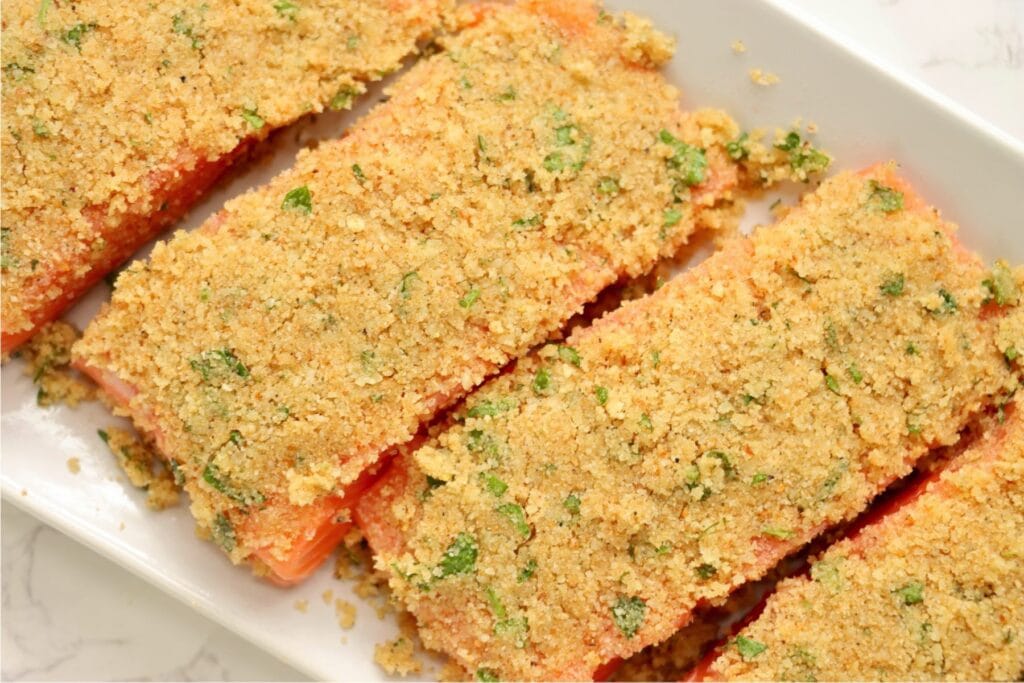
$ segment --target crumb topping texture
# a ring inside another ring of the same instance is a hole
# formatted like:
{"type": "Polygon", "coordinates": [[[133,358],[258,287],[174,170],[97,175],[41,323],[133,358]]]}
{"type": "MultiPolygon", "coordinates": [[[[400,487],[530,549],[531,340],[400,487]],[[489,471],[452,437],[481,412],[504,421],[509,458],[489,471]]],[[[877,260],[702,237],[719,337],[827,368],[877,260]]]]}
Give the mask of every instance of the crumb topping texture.
{"type": "Polygon", "coordinates": [[[768,601],[763,614],[740,633],[713,664],[712,677],[746,680],[1019,680],[1024,670],[1024,438],[1024,423],[1018,410],[1002,427],[962,455],[921,497],[863,531],[860,536],[834,545],[812,565],[809,578],[786,580],[768,601]]]}
{"type": "Polygon", "coordinates": [[[161,222],[161,212],[185,210],[166,194],[169,187],[189,192],[188,176],[205,174],[209,162],[228,156],[245,141],[259,138],[309,112],[348,107],[368,82],[394,70],[439,24],[448,0],[240,0],[233,2],[146,2],[10,0],[2,6],[3,92],[3,299],[4,337],[33,329],[43,311],[55,316],[68,288],[75,287],[95,268],[112,269],[111,253],[123,259],[142,243],[118,229],[152,235],[147,222],[161,222]]]}
{"type": "Polygon", "coordinates": [[[932,446],[954,443],[971,413],[1006,401],[1018,385],[1019,366],[1008,362],[996,339],[1009,319],[1022,321],[1019,293],[994,301],[991,272],[954,242],[951,227],[909,194],[889,168],[881,167],[864,176],[846,173],[827,181],[778,224],[734,241],[701,265],[643,299],[631,302],[556,346],[551,344],[468,397],[453,425],[395,464],[357,506],[356,515],[397,595],[416,614],[425,646],[448,653],[469,670],[505,679],[588,678],[599,666],[671,636],[699,603],[718,604],[743,582],[759,577],[785,555],[830,525],[852,517],[932,446]]]}
{"type": "Polygon", "coordinates": [[[600,15],[590,2],[538,2],[462,9],[465,30],[440,40],[443,51],[417,64],[389,91],[390,99],[358,123],[345,138],[300,155],[296,167],[235,201],[197,232],[179,234],[121,275],[111,303],[76,347],[77,362],[113,374],[135,392],[129,406],[132,417],[181,468],[200,524],[233,528],[235,560],[265,546],[284,558],[294,541],[285,507],[308,506],[345,490],[386,448],[409,440],[424,421],[507,362],[541,341],[619,276],[640,274],[685,243],[704,211],[729,200],[738,172],[724,147],[739,131],[727,116],[713,110],[684,115],[678,108],[678,94],[653,67],[671,55],[671,43],[643,20],[600,15]]]}

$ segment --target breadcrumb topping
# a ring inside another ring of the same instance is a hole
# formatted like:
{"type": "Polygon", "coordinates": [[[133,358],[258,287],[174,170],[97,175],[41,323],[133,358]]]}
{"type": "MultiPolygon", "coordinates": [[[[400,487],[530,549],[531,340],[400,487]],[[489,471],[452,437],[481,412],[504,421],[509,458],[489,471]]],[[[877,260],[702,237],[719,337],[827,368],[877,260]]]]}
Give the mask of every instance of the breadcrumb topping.
{"type": "Polygon", "coordinates": [[[30,375],[37,386],[37,404],[42,407],[64,403],[73,408],[83,401],[93,400],[96,395],[95,386],[83,380],[75,373],[70,370],[72,345],[80,338],[81,334],[72,324],[61,321],[55,321],[44,326],[17,354],[26,361],[26,373],[30,375]]]}
{"type": "Polygon", "coordinates": [[[158,457],[130,431],[112,427],[105,430],[99,430],[98,434],[117,459],[119,465],[132,485],[147,492],[147,506],[155,510],[160,510],[177,505],[179,501],[179,490],[174,471],[162,468],[158,457]]]}
{"type": "Polygon", "coordinates": [[[886,484],[905,474],[930,447],[953,443],[973,413],[1004,400],[1017,388],[1019,367],[1008,363],[994,341],[1004,318],[1024,316],[1018,306],[994,301],[991,272],[952,241],[952,227],[907,194],[890,170],[878,169],[867,175],[842,174],[827,181],[779,224],[732,243],[693,271],[573,334],[563,345],[545,347],[469,397],[452,425],[401,461],[357,505],[356,514],[395,593],[417,617],[425,646],[447,653],[471,671],[505,679],[586,678],[607,661],[632,654],[675,633],[697,604],[718,604],[738,585],[760,576],[785,555],[828,527],[856,515],[886,484]]]}
{"type": "Polygon", "coordinates": [[[23,332],[60,312],[68,289],[81,287],[94,269],[109,270],[146,240],[125,231],[151,236],[150,222],[166,224],[161,215],[175,204],[174,190],[193,192],[187,180],[207,163],[228,156],[245,141],[257,139],[307,113],[349,107],[368,82],[398,68],[403,57],[436,28],[449,0],[302,0],[296,3],[247,0],[223,3],[8,0],[2,6],[3,92],[3,322],[5,335],[23,332]],[[132,225],[132,217],[148,218],[132,225]]]}
{"type": "Polygon", "coordinates": [[[177,236],[122,273],[110,305],[90,326],[75,352],[81,365],[105,370],[136,391],[128,407],[135,421],[181,469],[200,524],[231,530],[231,556],[238,561],[259,548],[286,559],[298,533],[281,508],[305,506],[343,491],[389,446],[410,440],[421,423],[552,332],[619,276],[638,275],[685,243],[705,211],[730,202],[738,173],[724,146],[739,134],[735,123],[721,112],[680,113],[677,91],[649,66],[668,58],[667,41],[635,17],[599,23],[594,5],[580,1],[486,6],[471,28],[439,40],[443,51],[415,65],[391,90],[390,99],[357,124],[345,138],[300,155],[295,168],[232,202],[201,230],[177,236]]]}
{"type": "Polygon", "coordinates": [[[1024,671],[1024,492],[1024,424],[1018,412],[1004,425],[961,456],[921,497],[866,529],[860,536],[834,545],[811,566],[810,578],[786,580],[767,602],[764,613],[737,636],[714,663],[711,676],[747,680],[1017,680],[1024,671]]]}

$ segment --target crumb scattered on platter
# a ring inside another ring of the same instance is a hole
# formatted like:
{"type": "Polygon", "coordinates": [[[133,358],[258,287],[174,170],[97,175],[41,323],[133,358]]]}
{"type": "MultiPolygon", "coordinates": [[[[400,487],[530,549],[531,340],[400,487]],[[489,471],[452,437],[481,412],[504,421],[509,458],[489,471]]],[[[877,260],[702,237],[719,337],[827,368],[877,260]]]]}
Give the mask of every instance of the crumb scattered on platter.
{"type": "Polygon", "coordinates": [[[753,68],[748,72],[751,81],[756,84],[762,86],[769,86],[774,85],[780,82],[780,78],[775,74],[771,72],[765,71],[759,68],[753,68]]]}
{"type": "Polygon", "coordinates": [[[734,54],[740,54],[745,53],[747,49],[743,41],[736,39],[731,44],[731,48],[734,54]]]}

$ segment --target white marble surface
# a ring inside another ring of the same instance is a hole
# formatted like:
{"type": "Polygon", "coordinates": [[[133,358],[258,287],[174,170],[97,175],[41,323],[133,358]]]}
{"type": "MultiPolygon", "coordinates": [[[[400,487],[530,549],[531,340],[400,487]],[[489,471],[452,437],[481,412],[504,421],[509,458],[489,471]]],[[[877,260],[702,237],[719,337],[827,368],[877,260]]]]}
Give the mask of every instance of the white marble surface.
{"type": "MultiPolygon", "coordinates": [[[[296,680],[303,676],[118,567],[5,503],[2,508],[2,656],[0,674],[4,680],[296,680]]],[[[792,0],[795,4],[873,54],[920,79],[1017,138],[1024,139],[1024,0],[792,0]]]]}

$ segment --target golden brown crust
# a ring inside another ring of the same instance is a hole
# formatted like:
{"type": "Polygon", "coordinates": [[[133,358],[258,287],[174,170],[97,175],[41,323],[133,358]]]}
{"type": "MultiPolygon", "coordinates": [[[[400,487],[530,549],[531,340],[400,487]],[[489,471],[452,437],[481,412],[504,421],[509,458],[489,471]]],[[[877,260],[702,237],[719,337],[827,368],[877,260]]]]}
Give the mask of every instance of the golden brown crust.
{"type": "Polygon", "coordinates": [[[2,8],[3,36],[3,320],[5,340],[39,324],[40,310],[53,318],[66,303],[64,295],[98,266],[111,269],[110,251],[124,258],[141,244],[137,235],[120,235],[118,229],[151,234],[146,223],[126,225],[133,216],[148,216],[159,223],[163,202],[175,203],[161,188],[187,189],[185,178],[200,171],[206,162],[226,157],[246,140],[264,137],[270,130],[332,105],[349,106],[366,82],[394,69],[438,25],[449,0],[303,0],[292,2],[253,0],[208,3],[10,0],[2,8]]]}
{"type": "Polygon", "coordinates": [[[713,664],[714,677],[745,680],[1019,680],[1024,669],[1024,425],[1019,410],[1009,421],[958,458],[920,498],[868,528],[858,538],[839,542],[818,558],[811,569],[811,577],[785,581],[767,603],[764,614],[744,629],[713,664]]]}
{"type": "MultiPolygon", "coordinates": [[[[554,330],[618,276],[639,274],[686,242],[704,208],[727,200],[737,172],[723,148],[737,133],[735,124],[721,112],[679,113],[677,91],[653,70],[631,61],[664,59],[664,43],[640,22],[600,22],[590,1],[477,7],[476,25],[441,41],[445,51],[417,64],[391,89],[390,100],[358,123],[345,138],[300,155],[295,168],[228,204],[225,211],[197,232],[179,235],[121,274],[112,303],[75,348],[80,363],[109,371],[139,391],[130,402],[134,418],[183,469],[200,523],[243,522],[248,508],[274,504],[302,506],[344,489],[389,445],[408,441],[426,418],[554,330]]],[[[260,529],[235,529],[234,558],[268,545],[278,557],[286,557],[292,540],[269,513],[260,529]]]]}
{"type": "Polygon", "coordinates": [[[396,467],[358,506],[357,515],[395,592],[418,618],[425,645],[448,653],[470,670],[512,679],[587,677],[602,664],[668,637],[697,603],[722,601],[735,586],[763,574],[779,558],[830,525],[851,517],[933,445],[952,443],[972,413],[1005,399],[1019,381],[995,340],[1008,312],[1019,320],[1021,307],[985,305],[987,269],[952,242],[952,228],[899,191],[892,173],[882,168],[867,177],[842,173],[805,198],[777,227],[761,229],[750,240],[735,240],[695,270],[572,335],[564,347],[548,347],[467,398],[461,423],[443,432],[396,467]]]}

